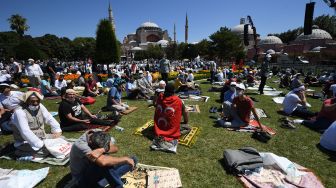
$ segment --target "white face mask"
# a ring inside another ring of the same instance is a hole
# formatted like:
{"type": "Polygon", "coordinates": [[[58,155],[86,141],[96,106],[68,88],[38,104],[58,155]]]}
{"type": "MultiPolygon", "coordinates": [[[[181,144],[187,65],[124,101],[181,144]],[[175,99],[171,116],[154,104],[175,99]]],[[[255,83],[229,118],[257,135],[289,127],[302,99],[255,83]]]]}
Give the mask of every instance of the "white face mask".
{"type": "Polygon", "coordinates": [[[244,92],[241,90],[242,91],[238,91],[237,94],[239,96],[243,96],[244,92]]]}
{"type": "Polygon", "coordinates": [[[30,105],[28,107],[31,111],[35,111],[39,109],[39,104],[38,106],[30,105]]]}

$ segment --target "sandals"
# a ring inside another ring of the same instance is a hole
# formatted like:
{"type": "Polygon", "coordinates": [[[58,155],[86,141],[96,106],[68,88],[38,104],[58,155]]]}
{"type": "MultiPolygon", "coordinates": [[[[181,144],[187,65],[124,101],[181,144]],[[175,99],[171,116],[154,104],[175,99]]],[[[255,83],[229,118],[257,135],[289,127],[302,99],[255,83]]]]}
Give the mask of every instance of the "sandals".
{"type": "Polygon", "coordinates": [[[296,129],[296,125],[295,127],[294,122],[287,117],[281,119],[279,120],[283,123],[281,123],[281,127],[291,129],[296,129]]]}

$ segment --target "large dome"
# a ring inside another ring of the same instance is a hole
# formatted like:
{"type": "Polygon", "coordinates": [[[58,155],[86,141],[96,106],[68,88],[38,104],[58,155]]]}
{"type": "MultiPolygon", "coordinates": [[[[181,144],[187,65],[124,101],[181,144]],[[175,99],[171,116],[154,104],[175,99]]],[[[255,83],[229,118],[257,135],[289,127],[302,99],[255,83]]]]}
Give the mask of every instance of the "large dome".
{"type": "Polygon", "coordinates": [[[312,34],[308,35],[304,35],[304,33],[300,34],[296,39],[296,41],[308,40],[317,39],[332,39],[332,37],[327,31],[320,29],[312,29],[312,34]]]}
{"type": "Polygon", "coordinates": [[[159,27],[156,23],[150,22],[147,22],[143,23],[139,26],[142,27],[146,27],[144,28],[148,27],[155,28],[159,28],[159,27]]]}
{"type": "MultiPolygon", "coordinates": [[[[244,24],[239,24],[241,25],[238,25],[232,28],[231,31],[239,35],[244,34],[244,24]]],[[[253,31],[251,25],[248,25],[248,34],[253,34],[253,31]]]]}
{"type": "Polygon", "coordinates": [[[268,36],[264,38],[257,44],[261,45],[266,44],[283,44],[282,40],[280,38],[276,36],[268,36]]]}

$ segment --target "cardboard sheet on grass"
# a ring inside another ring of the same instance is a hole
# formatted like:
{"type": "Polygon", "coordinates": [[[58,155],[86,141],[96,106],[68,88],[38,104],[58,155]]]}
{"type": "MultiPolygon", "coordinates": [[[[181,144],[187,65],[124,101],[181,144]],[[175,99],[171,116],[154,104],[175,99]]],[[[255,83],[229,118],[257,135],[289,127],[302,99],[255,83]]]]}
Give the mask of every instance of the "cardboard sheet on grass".
{"type": "Polygon", "coordinates": [[[237,178],[245,185],[243,186],[248,188],[265,187],[270,188],[273,187],[299,188],[323,188],[323,185],[319,179],[312,171],[293,162],[284,157],[279,156],[272,153],[259,153],[263,160],[264,166],[258,170],[243,175],[237,178]]]}
{"type": "Polygon", "coordinates": [[[203,96],[189,95],[190,96],[184,95],[179,95],[179,97],[183,100],[195,101],[202,102],[207,102],[210,97],[208,96],[203,96]]]}
{"type": "Polygon", "coordinates": [[[0,168],[0,187],[5,188],[30,188],[34,187],[40,182],[44,179],[45,179],[49,171],[49,167],[45,167],[47,168],[43,168],[35,170],[24,170],[4,169],[0,168]]]}
{"type": "MultiPolygon", "coordinates": [[[[268,117],[264,110],[259,108],[256,108],[256,111],[259,118],[267,118],[268,117]]],[[[255,118],[252,112],[251,111],[250,119],[255,119],[255,118]]]]}
{"type": "Polygon", "coordinates": [[[152,166],[139,163],[134,171],[130,172],[121,177],[127,181],[124,185],[125,188],[145,188],[143,187],[152,188],[158,188],[156,187],[165,188],[182,187],[182,185],[178,169],[165,167],[156,166],[152,166]]]}
{"type": "Polygon", "coordinates": [[[125,111],[121,112],[122,113],[120,114],[127,115],[138,109],[138,107],[129,107],[129,109],[125,111]]]}
{"type": "MultiPolygon", "coordinates": [[[[50,155],[44,158],[34,159],[30,161],[26,161],[29,162],[43,163],[57,166],[62,166],[66,165],[69,161],[70,160],[70,156],[68,155],[63,159],[58,159],[50,155]]],[[[6,148],[6,152],[4,148],[1,152],[0,160],[1,159],[12,160],[16,160],[14,152],[15,152],[15,149],[13,143],[9,144],[8,144],[6,148]]],[[[66,139],[68,142],[73,143],[77,140],[75,139],[66,139]]]]}
{"type": "MultiPolygon", "coordinates": [[[[282,104],[285,98],[286,97],[273,97],[272,99],[275,103],[280,104],[282,104]]],[[[311,107],[312,106],[308,103],[307,102],[307,107],[311,107]]]]}
{"type": "MultiPolygon", "coordinates": [[[[259,128],[259,126],[256,120],[251,120],[248,126],[237,128],[226,128],[231,131],[246,132],[254,132],[258,130],[259,128]]],[[[267,132],[272,135],[275,135],[276,133],[277,132],[273,129],[269,127],[262,124],[263,130],[267,132]]]]}
{"type": "Polygon", "coordinates": [[[200,110],[199,105],[186,105],[186,109],[188,113],[189,112],[200,113],[200,110]]]}
{"type": "MultiPolygon", "coordinates": [[[[201,130],[197,127],[191,127],[191,131],[187,134],[185,135],[181,135],[180,139],[179,140],[179,144],[190,147],[194,144],[198,135],[200,131],[201,130]]],[[[154,120],[151,120],[147,122],[147,123],[140,127],[136,129],[137,130],[133,133],[136,135],[146,136],[154,138],[154,129],[153,131],[154,125],[154,120]]]]}

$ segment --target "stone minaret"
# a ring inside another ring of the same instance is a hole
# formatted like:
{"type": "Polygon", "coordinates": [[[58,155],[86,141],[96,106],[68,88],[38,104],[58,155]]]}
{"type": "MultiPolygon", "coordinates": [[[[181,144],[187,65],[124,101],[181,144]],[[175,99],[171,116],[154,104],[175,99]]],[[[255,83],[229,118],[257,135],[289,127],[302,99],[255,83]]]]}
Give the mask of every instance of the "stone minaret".
{"type": "Polygon", "coordinates": [[[176,27],[174,22],[174,43],[176,43],[176,27]]]}
{"type": "Polygon", "coordinates": [[[109,20],[112,26],[113,31],[115,32],[115,24],[113,16],[111,6],[109,1],[109,6],[108,10],[109,16],[109,20]]]}
{"type": "Polygon", "coordinates": [[[185,43],[188,43],[188,17],[186,13],[185,29],[185,43]]]}

